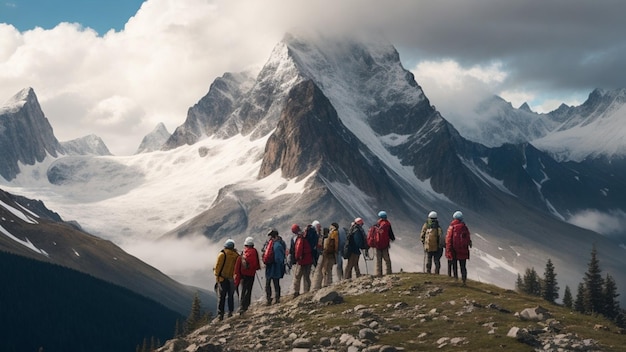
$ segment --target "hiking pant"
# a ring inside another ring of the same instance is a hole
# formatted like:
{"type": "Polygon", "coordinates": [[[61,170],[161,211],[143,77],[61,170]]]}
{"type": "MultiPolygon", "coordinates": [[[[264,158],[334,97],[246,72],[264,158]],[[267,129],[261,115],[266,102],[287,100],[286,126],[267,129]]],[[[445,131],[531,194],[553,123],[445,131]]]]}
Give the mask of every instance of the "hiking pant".
{"type": "Polygon", "coordinates": [[[293,284],[293,288],[294,294],[300,294],[301,282],[303,282],[303,293],[309,292],[311,287],[311,264],[307,265],[303,265],[295,264],[295,270],[293,284]]]}
{"type": "Polygon", "coordinates": [[[252,289],[254,282],[254,276],[248,276],[242,275],[242,281],[241,279],[242,288],[240,300],[240,311],[246,311],[250,305],[251,299],[252,289]]]}
{"type": "Polygon", "coordinates": [[[344,278],[347,279],[351,279],[352,277],[352,269],[354,268],[355,273],[357,278],[361,276],[359,265],[359,262],[360,254],[351,253],[349,259],[348,257],[347,263],[344,274],[344,278]]]}
{"type": "Polygon", "coordinates": [[[266,280],[265,288],[266,292],[267,303],[270,304],[272,300],[272,283],[274,287],[275,297],[275,303],[279,303],[281,294],[281,289],[279,283],[280,278],[271,278],[267,277],[266,280]]]}
{"type": "Polygon", "coordinates": [[[457,260],[453,260],[452,262],[452,266],[453,274],[455,279],[458,279],[458,266],[460,266],[460,269],[463,283],[465,283],[467,276],[466,259],[461,259],[457,260]]]}
{"type": "Polygon", "coordinates": [[[340,281],[343,279],[343,258],[341,252],[341,250],[336,256],[336,268],[335,266],[337,276],[337,280],[340,281]]]}
{"type": "Polygon", "coordinates": [[[322,287],[327,287],[331,285],[332,283],[332,270],[336,260],[336,255],[337,254],[334,253],[330,254],[325,254],[323,255],[322,266],[322,277],[323,275],[322,287]]]}
{"type": "Polygon", "coordinates": [[[326,259],[325,256],[321,256],[321,259],[318,261],[316,266],[312,269],[313,273],[311,274],[313,275],[312,282],[312,288],[313,290],[317,290],[321,288],[322,286],[323,275],[324,267],[326,263],[326,259]]]}
{"type": "Polygon", "coordinates": [[[427,258],[426,271],[431,274],[432,264],[434,260],[435,268],[435,273],[438,274],[440,273],[440,269],[441,265],[440,258],[442,257],[443,253],[443,248],[442,248],[437,251],[429,252],[427,252],[427,258]]]}
{"type": "Polygon", "coordinates": [[[376,249],[376,271],[375,275],[379,277],[383,275],[382,272],[382,261],[384,260],[386,265],[385,272],[386,276],[392,273],[391,262],[389,254],[389,246],[388,248],[382,249],[376,249]]]}
{"type": "Polygon", "coordinates": [[[228,299],[228,303],[229,313],[232,313],[234,309],[234,283],[232,279],[226,279],[219,283],[219,288],[220,294],[218,306],[218,315],[223,319],[226,299],[228,299]]]}

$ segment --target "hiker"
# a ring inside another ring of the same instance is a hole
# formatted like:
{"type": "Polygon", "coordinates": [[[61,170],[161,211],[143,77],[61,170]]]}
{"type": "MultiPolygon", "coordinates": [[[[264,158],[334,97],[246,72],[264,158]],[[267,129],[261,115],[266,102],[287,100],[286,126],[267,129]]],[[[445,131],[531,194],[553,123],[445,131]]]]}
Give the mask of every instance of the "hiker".
{"type": "Polygon", "coordinates": [[[390,256],[389,254],[390,242],[395,241],[395,237],[391,225],[387,218],[387,214],[385,211],[381,211],[377,214],[379,218],[377,222],[378,228],[378,237],[376,241],[376,275],[380,277],[382,276],[382,261],[384,260],[386,264],[385,270],[385,274],[390,275],[392,271],[390,256]]]}
{"type": "Polygon", "coordinates": [[[240,283],[242,284],[242,289],[240,299],[240,303],[239,314],[242,315],[247,310],[250,305],[252,292],[256,271],[260,269],[259,253],[254,246],[254,239],[251,237],[246,237],[244,244],[244,249],[239,257],[237,258],[235,266],[234,277],[235,287],[238,288],[240,283]]]}
{"type": "Polygon", "coordinates": [[[352,223],[347,235],[346,244],[346,250],[349,254],[343,277],[346,279],[351,279],[353,268],[357,278],[361,276],[359,265],[359,260],[361,252],[360,250],[362,245],[360,242],[365,241],[365,234],[362,228],[363,222],[362,218],[358,217],[352,223]]]}
{"type": "Polygon", "coordinates": [[[456,211],[453,215],[453,219],[448,228],[446,236],[446,251],[445,251],[449,266],[448,268],[449,276],[453,273],[456,280],[458,280],[458,266],[460,266],[463,286],[466,286],[467,273],[466,262],[469,258],[469,250],[472,246],[472,242],[470,237],[470,233],[464,222],[462,211],[456,211]]]}
{"type": "Polygon", "coordinates": [[[433,261],[435,266],[435,274],[440,274],[441,263],[440,260],[443,254],[443,250],[445,247],[445,237],[443,237],[443,232],[438,222],[436,211],[431,211],[428,215],[427,221],[423,224],[420,237],[424,248],[425,255],[427,259],[425,267],[425,271],[430,274],[431,272],[433,261]]]}
{"type": "Polygon", "coordinates": [[[306,237],[306,235],[297,224],[293,224],[291,228],[292,233],[296,234],[293,249],[293,255],[295,260],[295,264],[293,284],[294,298],[299,296],[302,281],[303,293],[309,292],[311,287],[311,267],[313,263],[313,255],[311,246],[306,237]]]}
{"type": "Polygon", "coordinates": [[[263,248],[263,261],[265,265],[265,273],[266,281],[265,286],[267,303],[268,307],[272,302],[272,284],[274,288],[274,301],[276,305],[280,302],[281,290],[279,280],[282,279],[285,273],[285,261],[286,245],[276,229],[271,229],[267,235],[269,237],[263,248]]]}
{"type": "Polygon", "coordinates": [[[328,236],[328,228],[323,228],[318,220],[314,220],[305,233],[309,240],[310,245],[311,243],[314,260],[312,271],[312,290],[317,290],[321,288],[324,275],[325,257],[322,255],[320,260],[320,253],[323,254],[323,250],[325,241],[328,236]],[[315,234],[311,231],[314,230],[315,234]],[[314,236],[309,237],[310,235],[314,236]]]}
{"type": "Polygon", "coordinates": [[[336,264],[339,245],[339,227],[338,223],[334,222],[330,224],[328,236],[324,240],[323,244],[322,257],[322,272],[323,280],[322,287],[329,287],[332,283],[332,270],[334,265],[336,264]]]}
{"type": "Polygon", "coordinates": [[[224,249],[222,249],[218,255],[214,269],[214,273],[216,278],[216,287],[219,292],[218,315],[219,320],[223,320],[226,296],[228,298],[228,308],[229,310],[228,317],[232,317],[234,306],[234,292],[235,288],[234,281],[234,271],[236,262],[239,255],[235,248],[235,242],[231,239],[227,239],[224,244],[224,249]]]}

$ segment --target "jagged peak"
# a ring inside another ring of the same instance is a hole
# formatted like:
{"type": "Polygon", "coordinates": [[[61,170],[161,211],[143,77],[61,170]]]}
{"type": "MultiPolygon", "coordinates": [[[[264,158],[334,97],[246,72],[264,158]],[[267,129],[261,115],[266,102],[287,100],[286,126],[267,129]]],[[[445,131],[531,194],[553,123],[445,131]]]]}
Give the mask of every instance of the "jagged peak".
{"type": "Polygon", "coordinates": [[[6,102],[4,106],[0,108],[0,114],[9,112],[13,112],[17,111],[23,107],[27,103],[32,101],[37,102],[37,98],[33,88],[28,87],[21,90],[8,100],[6,102]]]}
{"type": "Polygon", "coordinates": [[[530,112],[534,112],[530,107],[527,102],[524,102],[518,109],[523,111],[530,112]]]}
{"type": "Polygon", "coordinates": [[[152,131],[143,138],[135,154],[141,154],[139,153],[149,152],[161,149],[171,136],[170,132],[167,129],[163,122],[159,122],[152,131]]]}

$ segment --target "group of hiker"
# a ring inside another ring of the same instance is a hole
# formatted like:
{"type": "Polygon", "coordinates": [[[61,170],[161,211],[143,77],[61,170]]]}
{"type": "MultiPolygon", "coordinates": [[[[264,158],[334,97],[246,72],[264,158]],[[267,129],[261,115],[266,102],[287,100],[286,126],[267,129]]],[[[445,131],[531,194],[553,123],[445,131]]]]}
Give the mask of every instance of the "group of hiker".
{"type": "MultiPolygon", "coordinates": [[[[249,309],[256,272],[262,268],[261,261],[265,267],[265,292],[267,305],[280,303],[281,291],[280,281],[289,270],[293,270],[292,292],[294,297],[307,292],[331,285],[334,267],[338,280],[351,279],[353,271],[356,277],[361,277],[359,261],[362,254],[366,260],[375,260],[375,276],[383,276],[383,262],[385,262],[385,274],[392,274],[391,259],[389,253],[390,243],[396,239],[385,211],[379,211],[377,222],[365,231],[363,218],[355,218],[349,229],[342,228],[334,222],[327,228],[323,228],[320,222],[316,220],[302,228],[298,223],[291,226],[291,237],[287,244],[275,229],[270,229],[267,234],[267,238],[260,253],[254,246],[254,240],[251,236],[245,239],[243,252],[238,252],[232,239],[226,240],[223,248],[218,255],[214,270],[219,299],[218,308],[218,319],[224,319],[226,302],[228,306],[228,317],[232,316],[234,308],[234,292],[241,286],[239,313],[243,314],[249,309]],[[374,258],[369,257],[371,248],[374,258]],[[347,265],[343,266],[343,260],[347,260],[347,265]]],[[[430,273],[434,261],[436,275],[440,273],[440,259],[445,251],[448,262],[448,275],[458,278],[457,267],[461,269],[463,285],[467,277],[466,262],[469,257],[467,246],[471,247],[468,230],[463,221],[463,214],[459,211],[455,212],[445,237],[438,223],[436,212],[432,211],[422,229],[421,238],[428,261],[425,269],[430,273]]]]}

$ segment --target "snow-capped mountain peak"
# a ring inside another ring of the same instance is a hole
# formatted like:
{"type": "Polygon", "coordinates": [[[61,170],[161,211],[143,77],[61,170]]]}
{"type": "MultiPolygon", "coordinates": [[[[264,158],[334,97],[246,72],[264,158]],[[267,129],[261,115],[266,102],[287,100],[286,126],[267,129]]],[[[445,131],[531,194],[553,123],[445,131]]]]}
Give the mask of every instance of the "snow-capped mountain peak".
{"type": "Polygon", "coordinates": [[[160,150],[170,137],[171,135],[163,123],[159,123],[152,131],[143,138],[135,154],[137,154],[159,150],[160,150]]]}

